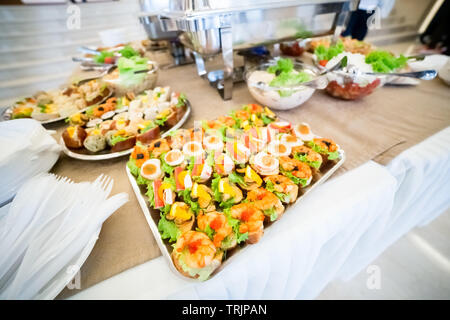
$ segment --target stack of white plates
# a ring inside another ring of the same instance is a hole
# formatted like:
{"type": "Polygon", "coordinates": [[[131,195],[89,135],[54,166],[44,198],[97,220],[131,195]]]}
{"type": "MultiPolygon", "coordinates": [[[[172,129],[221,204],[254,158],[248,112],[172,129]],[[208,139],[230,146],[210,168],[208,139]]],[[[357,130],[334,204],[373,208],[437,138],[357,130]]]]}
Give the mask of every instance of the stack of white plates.
{"type": "Polygon", "coordinates": [[[62,149],[40,123],[35,120],[29,119],[19,119],[16,120],[0,122],[0,174],[2,183],[0,185],[0,206],[11,199],[15,194],[20,186],[23,185],[25,181],[39,173],[48,172],[57,160],[62,149]]]}
{"type": "Polygon", "coordinates": [[[92,183],[74,183],[65,178],[59,178],[50,174],[40,174],[28,180],[18,191],[12,203],[7,205],[0,209],[0,299],[53,299],[72,279],[90,253],[98,237],[102,225],[105,220],[128,200],[128,194],[121,193],[108,198],[113,186],[113,181],[107,177],[101,176],[92,183]]]}

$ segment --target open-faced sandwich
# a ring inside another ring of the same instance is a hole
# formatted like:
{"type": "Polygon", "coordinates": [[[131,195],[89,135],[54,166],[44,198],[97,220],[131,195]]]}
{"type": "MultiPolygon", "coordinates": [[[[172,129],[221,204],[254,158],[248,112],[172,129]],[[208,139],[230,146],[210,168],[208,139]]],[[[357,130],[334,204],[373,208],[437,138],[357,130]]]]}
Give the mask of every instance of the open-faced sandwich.
{"type": "Polygon", "coordinates": [[[258,242],[264,234],[264,227],[283,217],[287,204],[292,204],[314,180],[314,173],[320,172],[327,161],[335,161],[339,156],[339,147],[332,140],[315,136],[306,123],[295,125],[277,118],[273,111],[256,104],[249,104],[240,109],[214,120],[196,122],[195,127],[190,129],[178,129],[169,136],[149,143],[137,142],[127,164],[128,169],[147,198],[150,209],[159,210],[158,229],[163,240],[174,245],[171,255],[175,267],[185,276],[205,280],[219,267],[223,259],[237,247],[258,242]]]}
{"type": "Polygon", "coordinates": [[[112,90],[106,84],[102,83],[98,80],[92,80],[79,86],[73,85],[61,90],[55,90],[38,92],[34,96],[25,98],[18,101],[12,106],[10,119],[27,118],[31,118],[43,122],[47,122],[51,120],[68,117],[79,112],[89,106],[103,101],[112,94],[112,90]]]}
{"type": "Polygon", "coordinates": [[[179,122],[187,110],[186,99],[184,95],[170,91],[170,87],[158,87],[137,96],[131,93],[119,98],[114,97],[110,98],[104,103],[90,107],[83,113],[77,113],[66,120],[71,124],[63,133],[62,137],[66,146],[76,152],[82,152],[97,153],[102,151],[115,152],[129,150],[135,146],[136,142],[148,144],[157,139],[161,133],[169,130],[179,122]]]}

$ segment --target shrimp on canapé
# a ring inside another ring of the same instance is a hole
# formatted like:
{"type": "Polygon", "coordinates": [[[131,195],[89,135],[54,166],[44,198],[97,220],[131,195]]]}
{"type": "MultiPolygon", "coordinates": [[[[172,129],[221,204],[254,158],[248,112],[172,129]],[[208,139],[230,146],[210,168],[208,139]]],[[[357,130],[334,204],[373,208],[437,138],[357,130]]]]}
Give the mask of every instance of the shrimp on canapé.
{"type": "Polygon", "coordinates": [[[311,168],[307,164],[296,159],[291,158],[287,156],[283,156],[279,158],[280,167],[283,169],[282,172],[285,176],[287,174],[283,173],[286,172],[294,177],[302,180],[302,187],[308,186],[312,179],[312,172],[311,168]]]}
{"type": "Polygon", "coordinates": [[[239,228],[239,233],[244,233],[248,232],[248,236],[247,243],[255,243],[259,241],[263,234],[264,230],[263,222],[265,218],[263,212],[259,209],[252,203],[241,203],[230,208],[230,212],[232,217],[241,221],[239,228]]]}
{"type": "Polygon", "coordinates": [[[194,268],[202,268],[211,263],[216,253],[216,248],[212,242],[206,234],[200,232],[192,231],[187,231],[180,236],[175,245],[174,250],[180,253],[187,249],[187,251],[184,257],[184,261],[189,267],[194,268]]]}
{"type": "Polygon", "coordinates": [[[250,191],[247,195],[247,199],[255,205],[256,207],[264,212],[264,214],[270,216],[270,221],[278,220],[282,215],[285,209],[279,198],[273,193],[269,191],[262,187],[250,191]]]}
{"type": "Polygon", "coordinates": [[[214,231],[213,240],[214,245],[219,248],[219,247],[225,250],[228,250],[236,246],[237,242],[231,226],[229,225],[227,217],[221,212],[213,211],[212,212],[200,213],[197,217],[197,225],[200,230],[205,231],[208,226],[214,231]]]}
{"type": "Polygon", "coordinates": [[[318,146],[322,149],[326,150],[328,152],[334,152],[338,150],[339,149],[335,142],[333,140],[325,138],[314,138],[313,141],[314,144],[318,146]]]}
{"type": "Polygon", "coordinates": [[[210,275],[221,263],[223,256],[223,251],[215,247],[213,243],[205,233],[196,231],[187,231],[180,236],[177,241],[172,252],[172,259],[176,268],[183,274],[189,277],[196,278],[202,281],[207,279],[210,275]]]}
{"type": "Polygon", "coordinates": [[[282,201],[286,203],[293,203],[297,199],[298,193],[298,186],[290,179],[282,175],[274,175],[263,178],[266,185],[270,183],[273,185],[273,191],[286,195],[282,201]]]}
{"type": "Polygon", "coordinates": [[[303,146],[297,146],[292,148],[292,155],[297,159],[308,164],[310,166],[316,169],[319,169],[323,161],[322,156],[317,152],[306,146],[302,145],[303,146]]]}

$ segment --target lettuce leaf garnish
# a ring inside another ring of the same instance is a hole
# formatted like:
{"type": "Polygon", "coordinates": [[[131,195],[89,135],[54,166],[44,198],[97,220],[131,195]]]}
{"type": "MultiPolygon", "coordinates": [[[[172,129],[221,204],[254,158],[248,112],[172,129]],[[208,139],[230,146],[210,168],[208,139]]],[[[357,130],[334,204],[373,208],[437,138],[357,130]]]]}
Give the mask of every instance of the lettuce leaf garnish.
{"type": "Polygon", "coordinates": [[[281,168],[280,167],[280,172],[284,175],[290,179],[296,184],[298,185],[299,184],[303,187],[305,187],[307,183],[308,180],[303,178],[299,178],[293,175],[292,173],[285,170],[281,168]]]}
{"type": "Polygon", "coordinates": [[[276,121],[275,120],[270,118],[264,114],[261,117],[265,126],[271,123],[272,122],[276,121]]]}
{"type": "Polygon", "coordinates": [[[170,221],[165,218],[165,215],[162,211],[160,214],[160,219],[158,223],[158,229],[161,234],[161,238],[164,239],[168,239],[169,242],[175,242],[181,234],[181,232],[173,221],[170,221]]]}
{"type": "Polygon", "coordinates": [[[137,177],[140,173],[140,168],[136,166],[135,159],[130,158],[128,162],[127,161],[127,165],[129,169],[133,176],[137,177]]]}
{"type": "Polygon", "coordinates": [[[227,218],[228,224],[232,227],[233,231],[236,236],[236,239],[238,244],[247,240],[248,238],[248,232],[244,233],[240,233],[239,230],[240,221],[239,220],[232,217],[230,212],[230,208],[227,208],[223,210],[224,213],[227,218]]]}
{"type": "Polygon", "coordinates": [[[191,194],[191,189],[183,189],[185,190],[178,191],[178,196],[182,198],[185,203],[189,205],[189,206],[195,214],[197,217],[197,215],[199,212],[200,208],[198,202],[194,201],[191,197],[190,192],[191,194]]]}
{"type": "Polygon", "coordinates": [[[234,172],[231,172],[228,176],[230,182],[235,183],[233,184],[238,184],[242,186],[247,186],[246,182],[245,181],[244,177],[234,172]]]}
{"type": "Polygon", "coordinates": [[[290,196],[287,194],[280,192],[275,191],[274,186],[274,185],[269,179],[266,183],[265,188],[269,191],[275,194],[282,202],[289,203],[290,201],[290,196]]]}
{"type": "Polygon", "coordinates": [[[183,106],[186,105],[187,98],[186,97],[183,93],[181,93],[178,98],[178,101],[176,105],[174,106],[177,107],[178,107],[178,108],[183,106]]]}
{"type": "Polygon", "coordinates": [[[215,173],[211,183],[211,188],[213,192],[214,196],[214,200],[217,202],[220,202],[221,200],[221,194],[219,190],[219,184],[221,177],[216,173],[215,173]]]}
{"type": "Polygon", "coordinates": [[[322,154],[327,154],[329,160],[334,160],[339,158],[339,151],[330,152],[327,150],[321,147],[312,141],[308,141],[307,144],[312,150],[322,154]]]}
{"type": "Polygon", "coordinates": [[[278,218],[278,214],[276,212],[275,208],[273,207],[269,209],[263,211],[264,215],[268,216],[270,217],[270,221],[274,221],[278,218]]]}
{"type": "Polygon", "coordinates": [[[118,143],[122,141],[128,140],[130,138],[128,137],[123,136],[119,135],[118,135],[111,137],[111,145],[113,146],[118,143]]]}
{"type": "Polygon", "coordinates": [[[151,207],[154,207],[155,203],[154,202],[154,192],[153,185],[154,184],[150,183],[148,184],[147,185],[147,192],[145,194],[148,198],[149,203],[151,207]]]}
{"type": "Polygon", "coordinates": [[[309,165],[310,166],[317,169],[320,167],[322,162],[320,161],[312,161],[307,158],[307,155],[296,153],[294,154],[294,158],[309,165]]]}

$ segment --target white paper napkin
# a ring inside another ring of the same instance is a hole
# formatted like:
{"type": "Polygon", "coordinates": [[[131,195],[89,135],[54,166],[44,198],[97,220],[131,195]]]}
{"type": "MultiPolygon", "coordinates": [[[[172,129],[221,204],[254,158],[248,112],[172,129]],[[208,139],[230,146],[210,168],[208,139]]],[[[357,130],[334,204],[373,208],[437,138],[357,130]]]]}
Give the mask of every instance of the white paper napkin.
{"type": "Polygon", "coordinates": [[[102,175],[93,182],[74,183],[68,179],[49,174],[40,174],[27,181],[19,190],[15,198],[9,206],[7,213],[2,209],[0,219],[0,299],[30,299],[34,298],[51,299],[72,279],[63,273],[69,266],[71,261],[79,261],[80,254],[86,259],[95,242],[102,224],[105,220],[128,200],[128,194],[122,193],[109,197],[114,180],[102,175]]]}
{"type": "Polygon", "coordinates": [[[61,149],[59,145],[38,121],[30,119],[20,119],[16,120],[0,122],[0,163],[0,174],[2,183],[0,185],[0,206],[11,199],[16,193],[19,187],[32,177],[40,173],[49,171],[58,159],[61,149]]]}

